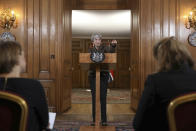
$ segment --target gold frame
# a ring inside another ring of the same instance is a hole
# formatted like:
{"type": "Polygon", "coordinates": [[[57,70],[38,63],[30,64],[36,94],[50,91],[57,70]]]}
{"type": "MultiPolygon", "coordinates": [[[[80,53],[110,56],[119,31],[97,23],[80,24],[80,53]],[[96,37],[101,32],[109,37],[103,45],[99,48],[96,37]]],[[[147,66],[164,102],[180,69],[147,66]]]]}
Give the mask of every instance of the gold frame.
{"type": "Polygon", "coordinates": [[[0,98],[6,99],[16,103],[20,105],[21,109],[21,117],[19,130],[22,131],[26,131],[27,120],[28,114],[28,107],[26,101],[21,97],[7,92],[1,91],[0,92],[0,98]]]}
{"type": "Polygon", "coordinates": [[[182,96],[178,97],[170,102],[169,106],[168,107],[168,115],[169,125],[170,131],[176,131],[176,126],[174,114],[176,107],[182,104],[187,102],[196,101],[196,93],[191,93],[193,94],[189,94],[182,96]]]}

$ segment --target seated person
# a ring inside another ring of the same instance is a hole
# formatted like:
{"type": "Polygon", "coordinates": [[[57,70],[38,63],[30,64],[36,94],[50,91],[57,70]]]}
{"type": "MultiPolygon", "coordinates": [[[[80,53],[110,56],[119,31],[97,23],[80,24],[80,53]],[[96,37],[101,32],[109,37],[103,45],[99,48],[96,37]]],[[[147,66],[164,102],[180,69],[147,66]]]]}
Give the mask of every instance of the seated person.
{"type": "Polygon", "coordinates": [[[17,94],[25,99],[28,105],[29,112],[28,113],[27,131],[40,131],[47,128],[49,119],[48,114],[48,107],[43,87],[42,86],[39,81],[31,79],[21,78],[20,79],[20,74],[23,69],[25,69],[26,63],[25,64],[24,52],[23,52],[20,44],[14,41],[0,41],[0,90],[2,90],[16,94],[17,94]]]}
{"type": "Polygon", "coordinates": [[[158,63],[159,69],[157,73],[152,74],[148,76],[146,82],[145,80],[145,85],[143,93],[140,100],[136,114],[134,119],[133,124],[135,131],[169,131],[169,128],[167,116],[167,109],[169,104],[171,100],[178,96],[183,94],[192,92],[196,92],[196,72],[194,69],[194,63],[191,55],[184,44],[178,41],[174,37],[170,37],[162,40],[155,45],[153,50],[154,56],[158,63]]]}

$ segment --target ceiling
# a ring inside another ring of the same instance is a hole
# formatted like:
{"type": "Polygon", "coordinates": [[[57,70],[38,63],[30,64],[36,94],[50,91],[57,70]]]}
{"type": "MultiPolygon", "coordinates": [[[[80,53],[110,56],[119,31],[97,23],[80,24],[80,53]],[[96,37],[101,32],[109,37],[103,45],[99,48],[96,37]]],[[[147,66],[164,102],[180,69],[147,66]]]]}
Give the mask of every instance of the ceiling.
{"type": "Polygon", "coordinates": [[[130,32],[131,26],[130,28],[131,15],[131,11],[129,10],[73,10],[72,13],[72,37],[75,38],[90,38],[90,37],[93,32],[97,32],[102,34],[103,38],[122,39],[130,39],[130,32]]]}

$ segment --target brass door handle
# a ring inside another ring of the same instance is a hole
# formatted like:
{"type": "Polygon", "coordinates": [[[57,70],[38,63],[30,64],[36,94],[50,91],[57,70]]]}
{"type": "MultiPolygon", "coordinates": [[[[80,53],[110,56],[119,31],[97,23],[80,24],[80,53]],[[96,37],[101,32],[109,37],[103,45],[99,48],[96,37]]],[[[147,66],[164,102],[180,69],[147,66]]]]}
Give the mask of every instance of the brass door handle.
{"type": "Polygon", "coordinates": [[[55,59],[55,54],[51,54],[50,57],[51,59],[55,59]]]}

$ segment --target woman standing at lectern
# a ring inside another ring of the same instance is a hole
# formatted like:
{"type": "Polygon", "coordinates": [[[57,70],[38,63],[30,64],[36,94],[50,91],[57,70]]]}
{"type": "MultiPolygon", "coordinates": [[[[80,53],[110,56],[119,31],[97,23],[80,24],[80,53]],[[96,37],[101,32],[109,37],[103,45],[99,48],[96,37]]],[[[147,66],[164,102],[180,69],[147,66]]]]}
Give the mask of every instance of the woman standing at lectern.
{"type": "MultiPolygon", "coordinates": [[[[107,125],[106,106],[106,101],[107,91],[109,75],[108,70],[101,70],[100,75],[100,95],[101,113],[101,124],[102,126],[106,126],[107,125]]],[[[89,50],[90,53],[96,52],[113,53],[115,52],[115,48],[117,44],[117,41],[113,39],[109,46],[104,46],[101,41],[102,41],[102,35],[98,33],[93,33],[91,37],[92,44],[93,44],[91,48],[89,50]]],[[[90,125],[95,125],[95,112],[96,106],[95,108],[96,92],[96,71],[92,69],[90,69],[88,73],[91,91],[92,97],[92,111],[93,123],[90,125]]]]}

